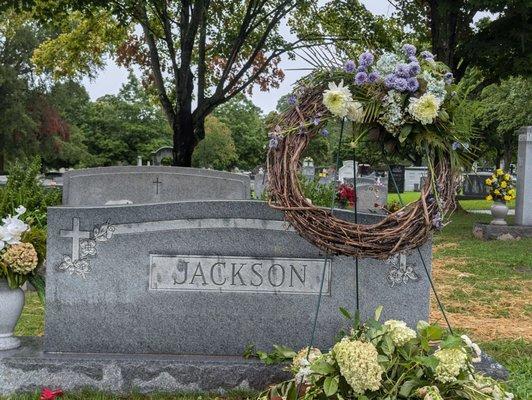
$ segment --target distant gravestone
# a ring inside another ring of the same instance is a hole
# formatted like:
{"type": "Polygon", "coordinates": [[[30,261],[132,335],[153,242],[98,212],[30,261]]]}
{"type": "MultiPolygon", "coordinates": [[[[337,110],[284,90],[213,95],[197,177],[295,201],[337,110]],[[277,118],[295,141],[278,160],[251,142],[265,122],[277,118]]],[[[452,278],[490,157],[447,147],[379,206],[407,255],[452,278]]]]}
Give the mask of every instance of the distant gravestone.
{"type": "Polygon", "coordinates": [[[517,174],[517,194],[515,216],[516,225],[532,225],[532,126],[527,126],[518,130],[518,151],[517,174]]]}
{"type": "Polygon", "coordinates": [[[102,205],[117,201],[121,202],[128,201],[134,204],[160,203],[173,201],[219,199],[250,199],[250,180],[247,176],[220,171],[189,168],[153,166],[135,167],[107,167],[68,171],[63,175],[63,205],[72,206],[89,206],[102,205]]]}
{"type": "Polygon", "coordinates": [[[262,199],[262,198],[267,187],[267,175],[263,167],[260,167],[254,177],[253,181],[255,198],[258,199],[262,199]]]}
{"type": "Polygon", "coordinates": [[[339,169],[338,174],[338,179],[341,183],[345,183],[347,179],[353,179],[355,170],[358,165],[357,163],[356,163],[352,160],[345,160],[344,159],[343,164],[339,169]]]}
{"type": "Polygon", "coordinates": [[[315,175],[315,170],[314,161],[310,158],[305,158],[303,162],[302,171],[302,175],[306,178],[310,180],[313,180],[315,175]]]}
{"type": "Polygon", "coordinates": [[[168,159],[172,159],[173,157],[173,148],[169,146],[164,146],[152,153],[152,162],[154,166],[158,166],[163,165],[163,160],[168,159]]]}
{"type": "Polygon", "coordinates": [[[486,178],[490,177],[493,173],[485,172],[478,172],[474,173],[468,173],[463,175],[462,192],[457,198],[464,199],[484,199],[489,192],[489,188],[486,186],[485,182],[486,178]]]}
{"type": "Polygon", "coordinates": [[[405,190],[405,167],[402,165],[390,165],[390,171],[391,175],[388,179],[388,191],[391,193],[398,193],[396,192],[403,193],[405,190]]]}
{"type": "Polygon", "coordinates": [[[419,167],[406,167],[404,171],[404,191],[408,192],[415,191],[420,191],[420,184],[421,178],[427,176],[428,172],[428,168],[423,166],[419,167]]]}

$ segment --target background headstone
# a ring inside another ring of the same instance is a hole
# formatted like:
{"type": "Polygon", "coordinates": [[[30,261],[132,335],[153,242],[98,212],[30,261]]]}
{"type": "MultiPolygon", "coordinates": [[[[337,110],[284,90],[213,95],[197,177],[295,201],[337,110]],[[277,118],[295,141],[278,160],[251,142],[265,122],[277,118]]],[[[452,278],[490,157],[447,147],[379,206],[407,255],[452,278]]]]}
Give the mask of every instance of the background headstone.
{"type": "Polygon", "coordinates": [[[420,182],[422,177],[427,176],[428,172],[428,168],[423,166],[421,167],[406,167],[404,171],[404,191],[408,192],[413,191],[420,191],[420,182]]]}
{"type": "Polygon", "coordinates": [[[303,162],[302,171],[302,175],[306,178],[310,180],[313,180],[315,175],[315,170],[314,161],[310,158],[305,158],[303,162]]]}
{"type": "Polygon", "coordinates": [[[398,193],[396,192],[403,193],[405,190],[405,167],[402,165],[391,165],[390,167],[391,175],[388,179],[388,191],[391,193],[398,193]]]}
{"type": "Polygon", "coordinates": [[[350,179],[349,178],[353,179],[354,177],[354,172],[356,167],[357,169],[358,165],[356,162],[355,164],[353,160],[344,160],[342,165],[339,169],[338,174],[338,178],[339,182],[344,183],[346,183],[346,179],[350,179]]]}
{"type": "Polygon", "coordinates": [[[111,201],[123,201],[127,200],[135,204],[160,203],[174,201],[216,199],[250,199],[250,177],[243,175],[220,171],[190,168],[155,166],[143,166],[141,167],[110,167],[96,168],[68,171],[63,176],[63,205],[74,206],[88,206],[103,205],[111,201]]]}
{"type": "Polygon", "coordinates": [[[169,146],[165,146],[160,148],[154,152],[151,153],[152,157],[152,162],[154,166],[158,166],[162,165],[162,161],[165,159],[172,158],[173,156],[173,148],[169,146]]]}
{"type": "Polygon", "coordinates": [[[257,199],[262,199],[263,194],[267,187],[267,175],[263,167],[260,167],[257,172],[254,176],[253,183],[253,187],[256,200],[257,199]]]}
{"type": "Polygon", "coordinates": [[[493,174],[490,172],[476,172],[474,173],[469,173],[463,174],[462,192],[457,198],[468,199],[484,199],[489,192],[489,188],[486,186],[485,182],[486,178],[490,177],[493,174]]]}
{"type": "Polygon", "coordinates": [[[532,225],[532,126],[526,126],[518,130],[518,152],[517,175],[517,194],[515,214],[515,220],[517,225],[532,225]]]}

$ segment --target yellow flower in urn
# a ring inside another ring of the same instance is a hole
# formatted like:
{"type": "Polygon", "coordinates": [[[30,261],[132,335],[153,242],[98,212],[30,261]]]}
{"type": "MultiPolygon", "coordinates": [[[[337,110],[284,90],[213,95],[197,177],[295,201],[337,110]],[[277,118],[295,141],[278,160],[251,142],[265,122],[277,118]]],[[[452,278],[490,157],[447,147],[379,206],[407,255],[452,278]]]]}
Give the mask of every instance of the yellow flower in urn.
{"type": "Polygon", "coordinates": [[[509,201],[512,200],[512,197],[508,195],[505,195],[504,198],[505,201],[509,201]]]}
{"type": "Polygon", "coordinates": [[[506,181],[502,181],[500,184],[501,188],[503,188],[503,189],[507,187],[507,183],[506,181]]]}
{"type": "Polygon", "coordinates": [[[504,171],[503,170],[499,168],[499,169],[496,170],[496,175],[499,176],[503,175],[504,173],[504,171]]]}
{"type": "Polygon", "coordinates": [[[504,178],[506,181],[510,181],[511,180],[511,176],[508,174],[506,174],[505,173],[504,178]]]}
{"type": "Polygon", "coordinates": [[[494,198],[490,195],[487,195],[485,199],[488,201],[492,201],[493,199],[494,198]]]}
{"type": "Polygon", "coordinates": [[[485,184],[489,186],[493,185],[492,184],[492,180],[489,178],[488,177],[485,181],[485,184]]]}

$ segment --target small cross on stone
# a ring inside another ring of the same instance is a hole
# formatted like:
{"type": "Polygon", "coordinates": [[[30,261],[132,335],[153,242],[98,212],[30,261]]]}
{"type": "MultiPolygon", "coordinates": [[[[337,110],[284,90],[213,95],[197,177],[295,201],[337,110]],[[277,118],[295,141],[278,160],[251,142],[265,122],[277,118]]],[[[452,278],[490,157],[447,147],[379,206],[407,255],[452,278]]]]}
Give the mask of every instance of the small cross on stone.
{"type": "Polygon", "coordinates": [[[66,238],[72,238],[73,242],[72,247],[72,261],[75,261],[79,259],[79,255],[80,241],[82,239],[86,239],[90,238],[90,232],[86,231],[80,231],[80,227],[79,218],[73,218],[73,226],[72,230],[60,230],[60,236],[66,238]]]}
{"type": "Polygon", "coordinates": [[[158,196],[159,192],[159,185],[163,183],[160,180],[159,182],[159,177],[157,176],[156,180],[152,183],[156,184],[156,193],[158,196]]]}

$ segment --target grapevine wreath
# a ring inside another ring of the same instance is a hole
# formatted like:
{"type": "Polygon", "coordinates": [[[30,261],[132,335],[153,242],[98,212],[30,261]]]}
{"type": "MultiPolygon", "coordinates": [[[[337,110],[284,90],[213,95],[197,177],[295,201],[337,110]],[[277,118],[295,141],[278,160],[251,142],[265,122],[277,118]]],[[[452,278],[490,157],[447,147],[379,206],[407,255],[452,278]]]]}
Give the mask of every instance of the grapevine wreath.
{"type": "Polygon", "coordinates": [[[374,53],[367,51],[360,55],[357,63],[349,59],[343,66],[318,68],[299,82],[289,98],[286,111],[281,113],[269,135],[268,169],[270,205],[284,212],[286,220],[307,240],[330,254],[385,259],[399,252],[413,249],[423,244],[434,229],[441,229],[444,218],[455,208],[455,195],[459,182],[459,170],[469,151],[467,143],[472,135],[465,102],[459,94],[448,67],[438,61],[428,51],[417,55],[414,45],[405,45],[394,52],[381,51],[374,53]],[[326,127],[335,120],[350,127],[357,141],[362,137],[380,143],[384,153],[390,156],[406,155],[413,152],[424,154],[430,171],[421,190],[420,199],[386,215],[379,223],[369,225],[353,223],[334,216],[332,210],[316,207],[303,195],[298,177],[301,155],[314,137],[327,134],[326,127]]]}

